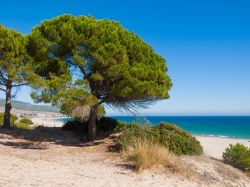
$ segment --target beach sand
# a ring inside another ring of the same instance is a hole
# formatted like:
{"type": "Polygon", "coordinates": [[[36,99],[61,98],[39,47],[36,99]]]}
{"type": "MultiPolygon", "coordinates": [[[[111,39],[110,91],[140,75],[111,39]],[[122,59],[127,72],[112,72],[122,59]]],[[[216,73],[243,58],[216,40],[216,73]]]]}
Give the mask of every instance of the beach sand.
{"type": "Polygon", "coordinates": [[[40,134],[33,134],[29,133],[20,136],[16,136],[13,131],[0,129],[0,186],[19,187],[39,186],[58,187],[76,186],[77,187],[125,187],[129,186],[134,187],[191,187],[201,187],[209,186],[213,187],[228,186],[237,186],[248,187],[250,183],[250,178],[240,171],[217,160],[211,159],[205,155],[201,156],[179,156],[180,162],[192,171],[187,170],[187,176],[183,176],[178,173],[172,173],[166,168],[157,168],[138,173],[134,171],[132,165],[118,153],[108,151],[108,148],[114,144],[112,138],[107,138],[101,141],[97,141],[93,144],[83,144],[77,140],[75,136],[68,132],[62,132],[60,128],[41,128],[40,134]],[[34,138],[41,137],[53,137],[42,142],[38,141],[30,140],[29,136],[34,138]]]}
{"type": "Polygon", "coordinates": [[[46,118],[44,117],[35,117],[30,119],[35,123],[33,124],[35,124],[39,126],[50,127],[62,127],[64,123],[57,120],[60,118],[65,118],[63,117],[59,117],[47,116],[46,118]]]}
{"type": "Polygon", "coordinates": [[[47,187],[66,186],[92,187],[117,186],[125,187],[130,186],[147,186],[151,187],[158,186],[194,187],[207,186],[241,186],[250,187],[250,178],[240,171],[219,161],[224,150],[229,144],[238,142],[250,146],[248,140],[224,138],[197,136],[197,138],[201,143],[204,149],[204,155],[200,156],[183,156],[179,157],[180,161],[194,172],[188,173],[188,178],[177,173],[172,173],[165,168],[161,168],[145,171],[141,173],[135,172],[125,159],[118,153],[108,151],[113,142],[112,138],[107,138],[89,145],[84,144],[71,133],[63,131],[59,128],[64,124],[55,120],[59,117],[64,117],[57,114],[44,113],[33,118],[32,119],[36,126],[45,126],[45,128],[38,128],[38,130],[19,135],[15,134],[15,131],[11,131],[0,129],[0,186],[20,187],[25,186],[49,186],[47,187]]]}
{"type": "Polygon", "coordinates": [[[243,144],[246,146],[250,147],[250,140],[244,139],[231,138],[217,137],[195,136],[200,142],[203,147],[204,153],[205,154],[211,157],[218,159],[222,159],[222,155],[225,150],[230,144],[234,144],[239,143],[243,144]]]}

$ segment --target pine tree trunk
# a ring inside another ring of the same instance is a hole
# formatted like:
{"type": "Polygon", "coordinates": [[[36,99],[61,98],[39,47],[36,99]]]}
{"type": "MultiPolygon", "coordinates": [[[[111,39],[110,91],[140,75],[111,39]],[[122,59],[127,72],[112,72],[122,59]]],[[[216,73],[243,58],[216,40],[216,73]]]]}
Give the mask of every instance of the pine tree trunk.
{"type": "Polygon", "coordinates": [[[3,128],[11,129],[10,128],[10,124],[11,126],[10,122],[11,112],[10,114],[11,110],[11,83],[12,85],[11,81],[8,80],[6,84],[6,101],[5,106],[4,121],[3,128]]]}
{"type": "Polygon", "coordinates": [[[88,123],[88,140],[93,141],[96,139],[96,126],[97,110],[97,106],[92,106],[91,109],[89,118],[88,123]]]}

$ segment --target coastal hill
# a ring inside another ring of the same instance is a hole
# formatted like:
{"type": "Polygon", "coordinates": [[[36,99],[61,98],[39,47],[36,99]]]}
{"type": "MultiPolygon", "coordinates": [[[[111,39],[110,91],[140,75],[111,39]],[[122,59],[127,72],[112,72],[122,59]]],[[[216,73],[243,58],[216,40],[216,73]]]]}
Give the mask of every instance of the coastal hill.
{"type": "MultiPolygon", "coordinates": [[[[59,109],[51,106],[49,105],[36,105],[20,101],[13,100],[12,103],[12,107],[16,109],[23,110],[36,111],[45,112],[49,112],[58,113],[59,111],[59,109]]],[[[3,107],[3,109],[5,105],[5,101],[4,99],[0,99],[0,107],[3,107]]]]}

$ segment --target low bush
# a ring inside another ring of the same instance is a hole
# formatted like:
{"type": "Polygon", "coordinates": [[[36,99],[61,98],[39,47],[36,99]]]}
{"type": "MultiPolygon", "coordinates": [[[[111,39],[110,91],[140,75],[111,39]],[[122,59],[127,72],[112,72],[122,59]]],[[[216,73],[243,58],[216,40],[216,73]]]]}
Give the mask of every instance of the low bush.
{"type": "Polygon", "coordinates": [[[20,123],[17,123],[14,125],[12,127],[25,130],[29,130],[33,128],[29,125],[28,124],[19,122],[20,123]]]}
{"type": "Polygon", "coordinates": [[[223,158],[224,162],[228,164],[233,166],[234,167],[238,168],[243,171],[248,172],[250,172],[250,148],[247,147],[241,144],[238,143],[234,145],[230,144],[228,148],[227,147],[223,154],[223,158]]]}
{"type": "Polygon", "coordinates": [[[86,124],[76,120],[72,121],[69,121],[65,123],[62,127],[63,130],[70,131],[81,131],[79,132],[86,131],[87,133],[87,128],[86,124]]]}
{"type": "MultiPolygon", "coordinates": [[[[126,124],[109,117],[104,117],[102,118],[96,122],[97,128],[99,131],[110,132],[110,133],[121,132],[124,128],[125,130],[126,124]]],[[[72,131],[83,131],[87,132],[87,123],[85,122],[81,122],[77,120],[73,120],[75,121],[69,121],[62,126],[63,130],[72,131]]]]}
{"type": "Polygon", "coordinates": [[[162,123],[158,126],[153,126],[131,125],[127,125],[127,127],[119,138],[117,142],[117,148],[121,150],[126,150],[128,147],[133,146],[134,142],[134,138],[137,138],[149,141],[154,143],[158,143],[164,146],[177,155],[198,155],[202,154],[203,150],[202,146],[200,144],[195,137],[193,137],[188,133],[184,131],[176,126],[172,124],[164,123],[162,123]]]}
{"type": "Polygon", "coordinates": [[[148,132],[146,131],[151,129],[151,127],[145,127],[141,125],[133,124],[127,124],[125,128],[123,130],[122,128],[121,134],[118,138],[116,144],[116,146],[119,151],[123,151],[128,149],[128,148],[132,146],[132,147],[136,144],[135,139],[136,141],[136,138],[143,140],[147,140],[151,142],[153,142],[152,140],[151,133],[146,133],[148,132]]]}
{"type": "Polygon", "coordinates": [[[105,132],[115,133],[116,132],[120,132],[124,130],[125,127],[126,129],[126,124],[117,120],[113,118],[107,117],[103,117],[99,120],[97,120],[97,129],[105,132]]]}
{"type": "MultiPolygon", "coordinates": [[[[14,125],[15,123],[18,119],[19,118],[15,115],[11,114],[10,121],[11,125],[14,125]]],[[[4,113],[0,113],[0,125],[3,125],[4,121],[4,113]]]]}
{"type": "MultiPolygon", "coordinates": [[[[33,122],[32,121],[28,119],[24,119],[20,120],[21,121],[17,123],[15,122],[19,119],[18,118],[16,115],[12,115],[11,113],[10,124],[11,122],[11,128],[15,128],[27,130],[32,128],[29,126],[32,122],[33,125],[33,122]]],[[[4,121],[4,113],[0,113],[0,125],[3,125],[4,121]]]]}
{"type": "Polygon", "coordinates": [[[18,122],[29,125],[33,125],[33,124],[32,120],[25,118],[23,119],[22,119],[18,122]]]}
{"type": "MultiPolygon", "coordinates": [[[[137,138],[148,141],[149,142],[158,143],[164,146],[177,155],[200,155],[203,151],[202,147],[195,137],[193,137],[188,133],[184,131],[175,125],[166,123],[161,123],[157,126],[142,125],[134,124],[127,124],[108,117],[104,117],[97,121],[97,130],[100,131],[110,133],[116,133],[121,132],[121,136],[117,139],[116,146],[115,146],[117,150],[125,150],[129,147],[133,146],[135,144],[134,140],[137,138]]],[[[64,130],[83,132],[87,133],[87,123],[82,123],[78,121],[68,121],[63,127],[64,130]]]]}
{"type": "Polygon", "coordinates": [[[179,171],[180,169],[180,164],[177,159],[176,156],[165,147],[157,143],[154,143],[143,140],[137,139],[135,139],[135,143],[134,146],[130,147],[126,153],[130,161],[134,161],[135,167],[137,171],[141,171],[146,169],[150,169],[154,167],[162,166],[166,166],[173,172],[179,171]]]}
{"type": "Polygon", "coordinates": [[[160,143],[165,146],[167,147],[176,154],[179,155],[198,155],[202,154],[203,150],[203,149],[198,140],[194,137],[185,131],[175,125],[166,123],[160,123],[160,125],[155,127],[158,132],[160,135],[160,143]]]}

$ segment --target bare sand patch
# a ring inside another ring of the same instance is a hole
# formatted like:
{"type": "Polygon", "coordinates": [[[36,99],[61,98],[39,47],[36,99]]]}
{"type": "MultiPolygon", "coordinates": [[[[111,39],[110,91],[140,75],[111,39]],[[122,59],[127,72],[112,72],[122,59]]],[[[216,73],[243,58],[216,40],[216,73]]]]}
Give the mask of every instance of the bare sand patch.
{"type": "Polygon", "coordinates": [[[12,131],[11,133],[1,129],[0,132],[0,186],[82,186],[80,187],[118,186],[185,186],[247,186],[250,182],[249,178],[240,171],[224,164],[220,161],[214,160],[206,156],[196,157],[186,156],[178,158],[187,166],[191,168],[194,172],[187,177],[169,172],[165,167],[151,170],[147,170],[141,173],[135,172],[130,164],[117,153],[109,151],[109,147],[114,143],[110,137],[103,140],[92,143],[83,143],[79,141],[70,133],[62,132],[60,128],[37,129],[41,131],[40,137],[38,132],[29,133],[29,135],[20,135],[12,131]],[[44,135],[43,133],[47,133],[48,139],[42,140],[39,138],[44,135]],[[44,146],[39,147],[38,143],[40,140],[44,146]],[[64,141],[58,141],[58,140],[67,139],[64,141]],[[37,139],[33,137],[37,134],[37,139]]]}

